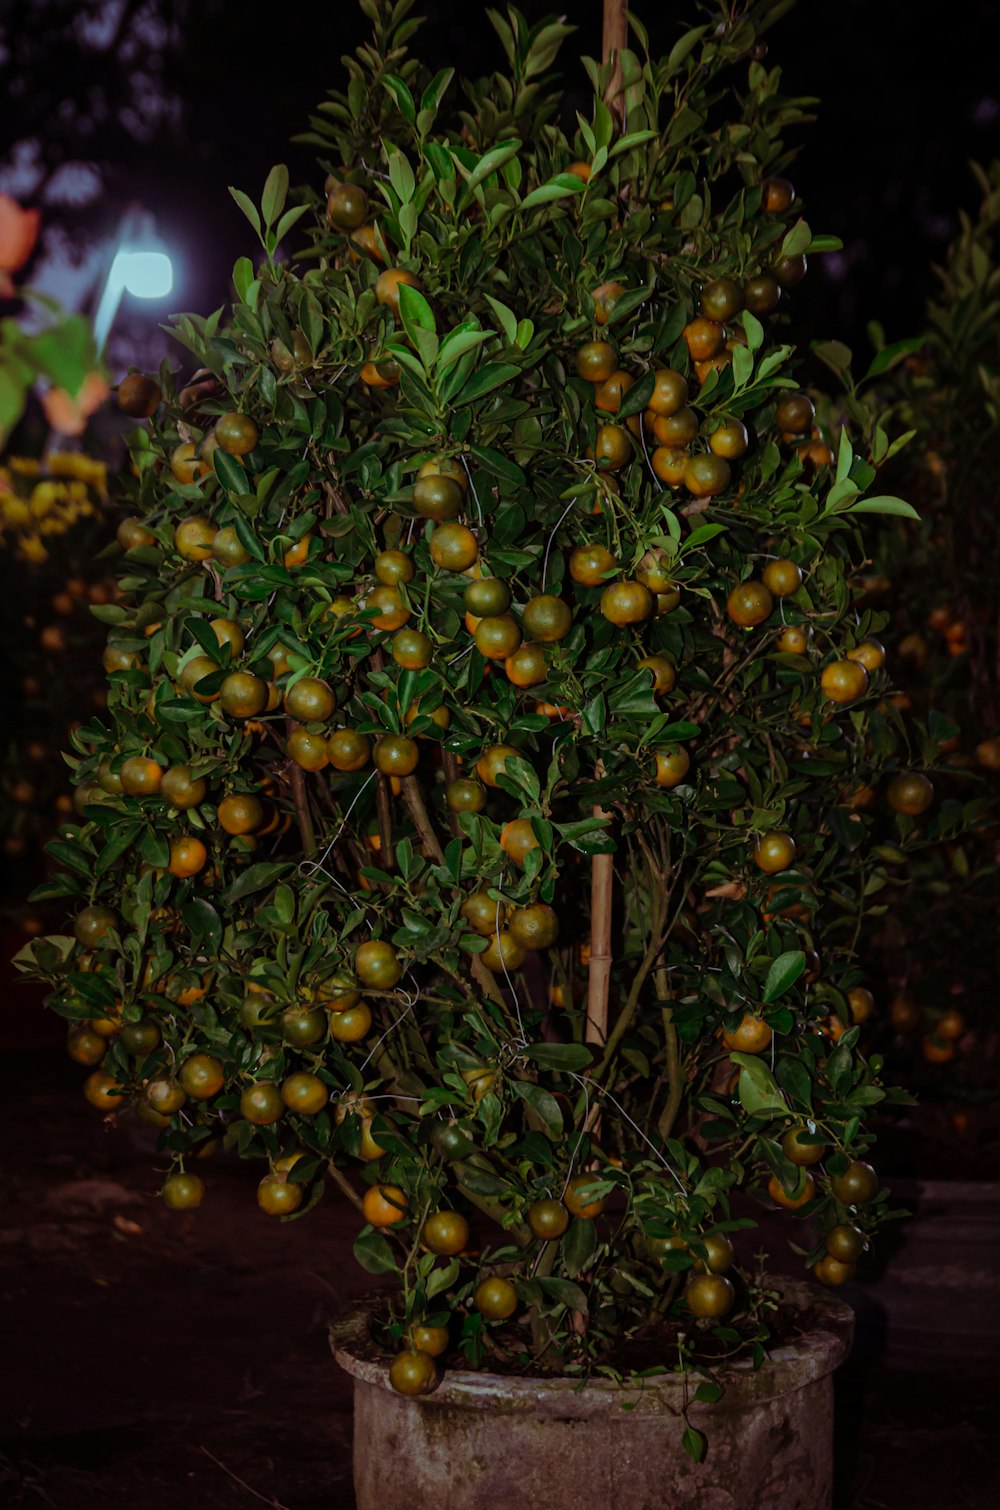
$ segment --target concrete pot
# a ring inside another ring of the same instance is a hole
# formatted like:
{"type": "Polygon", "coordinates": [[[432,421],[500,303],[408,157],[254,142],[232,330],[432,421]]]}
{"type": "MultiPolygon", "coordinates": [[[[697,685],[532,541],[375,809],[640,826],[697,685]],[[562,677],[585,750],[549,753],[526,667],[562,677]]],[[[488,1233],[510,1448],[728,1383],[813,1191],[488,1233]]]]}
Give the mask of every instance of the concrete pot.
{"type": "Polygon", "coordinates": [[[890,1179],[893,1204],[910,1210],[911,1217],[885,1229],[875,1256],[881,1258],[882,1272],[877,1276],[862,1268],[864,1284],[845,1290],[856,1312],[859,1349],[897,1368],[937,1371],[951,1363],[960,1363],[963,1372],[995,1373],[1000,1349],[1000,1275],[996,1259],[1000,1238],[1000,1184],[993,1182],[963,1182],[890,1179]]]}
{"type": "Polygon", "coordinates": [[[687,1419],[708,1437],[704,1462],[696,1466],[681,1449],[684,1403],[697,1384],[669,1374],[626,1386],[598,1378],[581,1388],[573,1379],[509,1377],[449,1369],[434,1394],[416,1399],[395,1394],[388,1384],[387,1361],[372,1361],[368,1311],[354,1310],[330,1332],[336,1361],[354,1378],[354,1471],[358,1510],[480,1510],[653,1510],[698,1504],[699,1510],[828,1510],[832,1503],[833,1372],[850,1350],[853,1314],[840,1299],[795,1281],[780,1281],[787,1299],[809,1317],[807,1329],[791,1344],[777,1347],[759,1371],[744,1363],[717,1371],[726,1393],[715,1406],[690,1405],[687,1419]]]}

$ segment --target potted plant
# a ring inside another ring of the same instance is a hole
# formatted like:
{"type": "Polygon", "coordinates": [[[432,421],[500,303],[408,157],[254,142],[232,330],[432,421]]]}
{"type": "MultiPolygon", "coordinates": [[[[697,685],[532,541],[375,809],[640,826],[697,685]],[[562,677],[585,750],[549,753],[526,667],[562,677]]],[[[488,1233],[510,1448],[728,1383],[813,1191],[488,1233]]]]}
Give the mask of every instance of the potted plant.
{"type": "Polygon", "coordinates": [[[55,851],[70,928],[25,950],[21,963],[49,985],[96,1108],[135,1110],[161,1129],[169,1207],[197,1206],[205,1189],[196,1155],[215,1139],[268,1162],[257,1196],[264,1211],[290,1219],[316,1206],[329,1178],[357,1210],[356,1259],[391,1287],[335,1331],[337,1354],[357,1378],[360,1505],[471,1501],[562,1505],[601,1483],[623,1504],[655,1504],[713,1482],[749,1504],[821,1506],[830,1495],[830,1375],[848,1344],[850,1313],[824,1289],[771,1282],[754,1261],[752,1208],[784,1211],[805,1263],[828,1286],[846,1281],[888,1208],[870,1159],[870,1112],[891,1094],[857,1045],[865,991],[855,952],[866,909],[885,881],[858,795],[897,748],[892,724],[868,737],[886,683],[878,614],[857,608],[867,516],[912,510],[875,489],[886,433],[865,454],[850,431],[813,436],[815,403],[798,385],[783,323],[813,253],[831,245],[801,219],[783,133],[804,117],[764,59],[770,0],[718,5],[658,62],[613,5],[590,113],[565,134],[549,69],[570,27],[495,16],[504,70],[457,93],[449,69],[430,77],[407,52],[409,4],[364,3],[375,33],[312,123],[328,179],[288,210],[286,171],[271,172],[259,206],[234,189],[264,252],[236,264],[231,315],[181,316],[174,331],[200,365],[194,381],[128,376],[118,400],[137,421],[120,600],[98,610],[110,631],[110,718],[73,735],[81,821],[66,827],[55,851]],[[295,224],[312,226],[297,260],[280,255],[295,224]]]}

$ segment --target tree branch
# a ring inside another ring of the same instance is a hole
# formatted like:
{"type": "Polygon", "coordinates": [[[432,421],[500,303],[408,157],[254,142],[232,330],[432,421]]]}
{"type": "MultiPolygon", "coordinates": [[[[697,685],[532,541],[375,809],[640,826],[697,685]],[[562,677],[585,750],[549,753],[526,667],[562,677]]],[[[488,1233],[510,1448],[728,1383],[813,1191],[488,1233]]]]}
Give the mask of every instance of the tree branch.
{"type": "MultiPolygon", "coordinates": [[[[668,1090],[668,1099],[658,1120],[658,1130],[664,1141],[670,1136],[683,1098],[684,1078],[679,1055],[679,1041],[670,1006],[663,1006],[662,1011],[665,1041],[668,1090]]],[[[671,996],[668,970],[662,965],[655,970],[654,978],[658,997],[664,1002],[671,996]]]]}
{"type": "MultiPolygon", "coordinates": [[[[290,764],[290,781],[293,799],[303,850],[308,857],[314,854],[316,847],[315,834],[308,804],[304,772],[293,760],[290,764]]],[[[289,731],[293,725],[293,721],[288,720],[289,731]]]]}
{"type": "MultiPolygon", "coordinates": [[[[402,778],[403,795],[421,843],[439,865],[444,864],[444,854],[425,804],[419,779],[412,775],[402,778]]],[[[472,955],[470,969],[477,985],[482,992],[506,1011],[506,1005],[496,980],[478,955],[472,955]]]]}

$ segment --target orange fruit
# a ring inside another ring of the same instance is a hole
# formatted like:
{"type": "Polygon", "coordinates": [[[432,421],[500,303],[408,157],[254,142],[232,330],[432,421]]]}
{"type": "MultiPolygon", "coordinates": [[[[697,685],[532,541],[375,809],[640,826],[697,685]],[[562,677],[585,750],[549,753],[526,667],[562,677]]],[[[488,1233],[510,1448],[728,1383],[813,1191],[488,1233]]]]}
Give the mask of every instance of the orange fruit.
{"type": "Polygon", "coordinates": [[[864,694],[868,686],[868,673],[859,662],[844,659],[833,662],[823,668],[820,679],[822,692],[828,700],[839,705],[844,705],[856,700],[864,694]]]}
{"type": "Polygon", "coordinates": [[[237,412],[231,412],[217,418],[214,428],[215,438],[220,448],[232,456],[241,457],[248,454],[255,449],[259,440],[259,430],[254,421],[247,415],[237,412]]]}
{"type": "Polygon", "coordinates": [[[167,868],[170,873],[180,878],[188,878],[197,874],[202,870],[207,862],[207,849],[203,842],[191,836],[171,840],[169,862],[167,868]]]}
{"type": "Polygon", "coordinates": [[[689,771],[691,763],[689,753],[684,749],[679,747],[671,750],[662,750],[655,752],[656,769],[655,780],[658,786],[669,789],[681,784],[689,771]]]}
{"type": "Polygon", "coordinates": [[[595,341],[586,343],[578,349],[575,355],[575,366],[578,375],[591,383],[598,384],[606,382],[617,369],[617,355],[613,346],[607,341],[595,341]]]}
{"type": "Polygon", "coordinates": [[[364,1219],[377,1229],[384,1229],[405,1221],[408,1215],[408,1201],[405,1193],[399,1185],[381,1183],[370,1187],[366,1190],[362,1203],[364,1219]]]}
{"type": "Polygon", "coordinates": [[[740,1022],[734,1030],[723,1030],[722,1040],[726,1048],[732,1052],[753,1053],[760,1053],[769,1047],[773,1036],[771,1027],[760,1018],[750,1013],[744,1013],[740,1022]]]}
{"type": "Polygon", "coordinates": [[[651,616],[655,605],[652,593],[640,582],[632,580],[609,583],[603,590],[600,601],[600,610],[603,616],[616,626],[625,626],[643,621],[651,616]]]}
{"type": "Polygon", "coordinates": [[[502,829],[500,843],[503,850],[516,864],[523,866],[527,856],[531,851],[540,847],[539,842],[535,835],[530,819],[520,818],[507,823],[502,829]]]}
{"type": "Polygon", "coordinates": [[[174,540],[176,550],[185,559],[198,562],[208,560],[213,555],[213,542],[218,531],[216,526],[204,516],[190,516],[179,522],[175,529],[174,540]]]}
{"type": "Polygon", "coordinates": [[[421,289],[420,281],[414,274],[405,269],[393,267],[385,269],[379,276],[375,285],[375,297],[378,302],[388,307],[398,318],[399,310],[400,287],[405,285],[417,290],[421,289]]]}
{"type": "Polygon", "coordinates": [[[775,599],[793,595],[800,587],[803,579],[801,568],[793,561],[782,558],[767,562],[761,575],[764,584],[775,599]]]}
{"type": "Polygon", "coordinates": [[[773,610],[773,599],[771,593],[764,583],[750,579],[739,584],[731,590],[727,598],[726,609],[729,618],[738,625],[745,628],[758,626],[768,618],[773,610]]]}
{"type": "Polygon", "coordinates": [[[774,1174],[770,1177],[767,1188],[768,1195],[775,1204],[789,1210],[796,1210],[804,1206],[814,1199],[816,1192],[814,1179],[810,1174],[806,1174],[802,1191],[798,1196],[788,1194],[779,1179],[774,1174]]]}
{"type": "Polygon", "coordinates": [[[609,575],[618,570],[618,564],[614,556],[605,546],[598,544],[589,544],[575,547],[569,558],[569,570],[571,578],[581,585],[589,587],[603,586],[607,583],[609,575]]]}

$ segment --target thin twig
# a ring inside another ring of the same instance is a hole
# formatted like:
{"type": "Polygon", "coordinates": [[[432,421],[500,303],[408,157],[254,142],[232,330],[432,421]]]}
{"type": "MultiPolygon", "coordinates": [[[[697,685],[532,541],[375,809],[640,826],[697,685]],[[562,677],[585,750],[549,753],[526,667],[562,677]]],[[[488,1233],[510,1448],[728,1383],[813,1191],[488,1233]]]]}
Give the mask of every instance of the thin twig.
{"type": "Polygon", "coordinates": [[[233,1481],[257,1499],[276,1510],[290,1510],[287,1506],[275,1498],[263,1495],[235,1473],[202,1444],[199,1449],[233,1481]]]}

